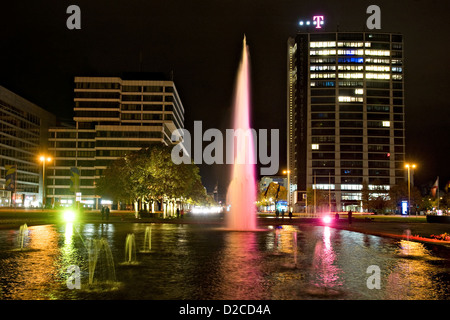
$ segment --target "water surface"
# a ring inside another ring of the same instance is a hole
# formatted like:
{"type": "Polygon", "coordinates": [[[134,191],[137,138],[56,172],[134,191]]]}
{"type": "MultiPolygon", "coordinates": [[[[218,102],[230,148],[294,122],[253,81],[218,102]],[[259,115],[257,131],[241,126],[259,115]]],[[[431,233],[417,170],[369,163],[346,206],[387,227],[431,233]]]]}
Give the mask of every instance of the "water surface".
{"type": "Polygon", "coordinates": [[[181,224],[105,223],[68,223],[55,225],[30,226],[24,251],[17,250],[17,235],[20,230],[0,230],[0,299],[216,299],[277,299],[448,299],[450,291],[450,262],[448,250],[443,247],[426,245],[416,242],[397,240],[320,226],[293,227],[288,225],[259,232],[242,232],[228,231],[206,226],[181,224]],[[89,285],[89,264],[87,246],[89,239],[107,239],[113,255],[116,280],[112,286],[89,285]],[[144,245],[145,229],[150,225],[152,229],[152,253],[137,253],[138,264],[125,266],[125,241],[128,234],[134,233],[138,249],[144,245]],[[69,275],[66,271],[70,265],[77,265],[81,271],[81,289],[68,289],[66,282],[69,275]],[[366,282],[372,274],[367,272],[368,266],[377,265],[380,271],[380,289],[369,289],[366,282]]]}

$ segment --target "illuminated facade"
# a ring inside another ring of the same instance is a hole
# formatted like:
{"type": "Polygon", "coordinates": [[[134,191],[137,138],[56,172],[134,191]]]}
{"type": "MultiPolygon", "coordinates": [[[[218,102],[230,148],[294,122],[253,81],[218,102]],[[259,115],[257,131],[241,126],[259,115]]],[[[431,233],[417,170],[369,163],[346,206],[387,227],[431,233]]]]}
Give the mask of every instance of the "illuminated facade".
{"type": "Polygon", "coordinates": [[[403,36],[398,34],[365,32],[318,32],[314,33],[298,33],[296,37],[288,39],[287,92],[287,149],[288,167],[291,173],[291,182],[299,192],[309,188],[325,190],[327,194],[331,194],[332,210],[360,210],[363,184],[376,196],[386,196],[390,187],[405,179],[404,165],[405,151],[403,36]]]}
{"type": "Polygon", "coordinates": [[[65,206],[75,201],[75,191],[81,192],[81,201],[88,207],[99,207],[99,197],[95,192],[95,182],[112,161],[119,158],[132,151],[138,150],[153,143],[172,144],[171,137],[172,131],[184,127],[184,109],[173,81],[168,76],[157,74],[129,75],[133,80],[123,77],[76,77],[74,93],[74,117],[75,125],[71,128],[51,128],[49,141],[50,149],[55,160],[55,165],[49,168],[48,177],[48,190],[47,195],[54,203],[58,202],[65,206]],[[74,172],[79,173],[79,186],[73,186],[74,172]],[[140,77],[153,77],[158,80],[134,80],[140,77]]]}
{"type": "Polygon", "coordinates": [[[15,206],[22,207],[39,206],[42,198],[42,166],[39,162],[39,154],[47,150],[48,127],[55,125],[56,119],[54,115],[3,87],[0,86],[0,206],[11,206],[11,192],[6,184],[6,168],[11,165],[16,167],[16,173],[15,194],[15,206]]]}

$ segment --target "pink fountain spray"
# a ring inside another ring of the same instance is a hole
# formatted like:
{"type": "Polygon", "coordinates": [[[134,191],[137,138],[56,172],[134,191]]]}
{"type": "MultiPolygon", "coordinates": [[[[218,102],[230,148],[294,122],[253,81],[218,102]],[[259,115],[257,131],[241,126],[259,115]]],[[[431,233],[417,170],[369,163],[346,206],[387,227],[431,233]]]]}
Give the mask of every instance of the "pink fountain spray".
{"type": "Polygon", "coordinates": [[[232,206],[226,216],[227,226],[228,229],[240,231],[251,231],[256,230],[256,205],[255,158],[253,143],[254,143],[252,134],[244,134],[251,133],[250,122],[250,79],[249,58],[248,49],[244,35],[242,56],[238,72],[235,92],[234,109],[234,132],[239,132],[245,136],[245,143],[237,143],[235,137],[234,150],[234,162],[232,170],[231,182],[229,186],[227,195],[228,203],[232,206]]]}

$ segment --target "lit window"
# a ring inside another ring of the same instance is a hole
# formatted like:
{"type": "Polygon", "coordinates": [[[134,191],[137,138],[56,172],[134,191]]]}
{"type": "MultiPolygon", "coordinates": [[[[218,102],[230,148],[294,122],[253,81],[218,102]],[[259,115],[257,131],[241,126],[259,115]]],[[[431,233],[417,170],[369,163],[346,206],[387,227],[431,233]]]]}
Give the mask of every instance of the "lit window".
{"type": "Polygon", "coordinates": [[[365,52],[366,55],[379,56],[390,56],[390,51],[388,50],[378,50],[366,49],[365,52]]]}
{"type": "Polygon", "coordinates": [[[364,44],[361,42],[338,42],[338,47],[363,47],[364,44]]]}
{"type": "Polygon", "coordinates": [[[369,190],[390,190],[390,186],[388,185],[370,185],[368,186],[369,190]]]}
{"type": "Polygon", "coordinates": [[[364,75],[362,74],[364,73],[339,73],[338,76],[341,79],[362,79],[364,75]]]}
{"type": "Polygon", "coordinates": [[[341,190],[362,190],[362,185],[360,184],[342,184],[341,186],[341,190]]]}
{"type": "Polygon", "coordinates": [[[390,67],[388,66],[381,66],[367,65],[366,67],[366,71],[375,71],[384,72],[388,72],[390,71],[390,67]]]}
{"type": "Polygon", "coordinates": [[[312,144],[312,150],[319,150],[319,144],[312,144]]]}
{"type": "Polygon", "coordinates": [[[335,189],[335,185],[333,184],[313,184],[312,187],[314,189],[328,190],[329,189],[333,190],[335,189]]]}
{"type": "Polygon", "coordinates": [[[353,71],[361,71],[363,70],[363,66],[359,65],[339,65],[338,68],[338,70],[353,71]]]}
{"type": "Polygon", "coordinates": [[[339,86],[342,87],[352,87],[363,86],[363,82],[361,81],[339,81],[339,86]]]}
{"type": "Polygon", "coordinates": [[[310,77],[311,79],[320,78],[335,78],[335,73],[312,73],[311,75],[310,73],[310,77]]]}
{"type": "Polygon", "coordinates": [[[310,50],[310,55],[334,55],[336,54],[336,50],[310,50]]]}
{"type": "Polygon", "coordinates": [[[363,55],[364,51],[361,49],[362,50],[349,49],[347,50],[338,50],[338,54],[341,55],[363,55]]]}
{"type": "Polygon", "coordinates": [[[363,102],[363,97],[359,97],[345,96],[339,96],[338,101],[341,102],[363,102]]]}
{"type": "Polygon", "coordinates": [[[360,95],[364,93],[364,89],[355,89],[355,94],[356,94],[360,95]]]}
{"type": "Polygon", "coordinates": [[[390,79],[390,74],[384,73],[366,73],[366,79],[382,79],[386,80],[390,79]]]}
{"type": "Polygon", "coordinates": [[[312,65],[311,67],[310,65],[310,70],[313,71],[321,71],[332,70],[336,70],[336,66],[320,65],[312,65]]]}
{"type": "Polygon", "coordinates": [[[390,127],[390,121],[382,121],[382,126],[385,127],[390,127]]]}
{"type": "Polygon", "coordinates": [[[339,57],[338,60],[339,63],[364,63],[364,58],[360,57],[339,57]]]}
{"type": "Polygon", "coordinates": [[[390,60],[389,59],[373,58],[367,58],[366,61],[368,63],[385,64],[389,64],[390,62],[390,60]]]}
{"type": "Polygon", "coordinates": [[[362,198],[362,194],[358,192],[354,192],[356,193],[342,193],[342,195],[341,199],[344,200],[361,200],[362,198]]]}
{"type": "Polygon", "coordinates": [[[332,41],[328,42],[311,42],[310,45],[311,48],[315,48],[332,47],[336,47],[336,42],[332,41]]]}

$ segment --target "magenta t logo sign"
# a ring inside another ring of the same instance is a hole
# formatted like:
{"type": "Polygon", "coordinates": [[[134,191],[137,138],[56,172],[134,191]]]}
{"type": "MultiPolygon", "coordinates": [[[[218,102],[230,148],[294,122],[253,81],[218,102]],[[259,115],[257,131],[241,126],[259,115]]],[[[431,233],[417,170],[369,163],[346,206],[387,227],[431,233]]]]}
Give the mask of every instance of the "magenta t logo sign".
{"type": "Polygon", "coordinates": [[[304,26],[308,27],[314,24],[316,29],[321,29],[324,24],[324,16],[322,15],[315,15],[317,16],[313,16],[312,22],[309,20],[303,21],[305,20],[300,20],[298,24],[303,27],[304,26]]]}
{"type": "Polygon", "coordinates": [[[323,28],[321,27],[322,21],[324,21],[324,16],[313,16],[313,21],[315,21],[316,27],[318,29],[323,28]]]}

